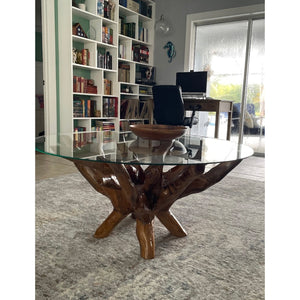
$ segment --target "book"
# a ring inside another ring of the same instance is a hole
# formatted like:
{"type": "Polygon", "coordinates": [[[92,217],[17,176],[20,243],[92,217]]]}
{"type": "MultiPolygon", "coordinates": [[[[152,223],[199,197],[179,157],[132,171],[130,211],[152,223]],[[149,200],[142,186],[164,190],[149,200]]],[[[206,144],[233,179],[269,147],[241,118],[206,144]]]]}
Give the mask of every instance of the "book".
{"type": "Polygon", "coordinates": [[[118,98],[116,97],[103,97],[103,117],[117,117],[118,115],[118,98]]]}
{"type": "Polygon", "coordinates": [[[80,148],[87,144],[88,139],[86,133],[85,135],[86,127],[75,127],[74,130],[74,135],[73,133],[74,138],[73,143],[74,148],[80,148]]]}
{"type": "Polygon", "coordinates": [[[112,81],[106,78],[104,78],[104,94],[107,95],[111,95],[112,93],[112,81]]]}
{"type": "Polygon", "coordinates": [[[105,43],[109,44],[113,44],[113,29],[106,26],[102,26],[102,42],[105,43]]]}
{"type": "Polygon", "coordinates": [[[85,79],[85,78],[81,76],[82,77],[77,76],[73,76],[73,92],[80,93],[90,93],[97,94],[97,86],[94,86],[94,81],[91,79],[85,79]]]}
{"type": "Polygon", "coordinates": [[[103,110],[102,108],[103,113],[103,117],[108,117],[108,99],[110,98],[104,97],[103,98],[103,110]]]}
{"type": "Polygon", "coordinates": [[[73,103],[73,117],[95,117],[96,108],[97,108],[96,100],[86,99],[82,99],[74,98],[73,103]]]}
{"type": "Polygon", "coordinates": [[[109,117],[117,117],[118,113],[118,98],[116,97],[111,97],[109,98],[108,107],[108,113],[109,117]]]}
{"type": "Polygon", "coordinates": [[[149,63],[149,48],[143,45],[134,45],[132,46],[133,56],[133,60],[138,62],[149,63]]]}
{"type": "Polygon", "coordinates": [[[104,0],[97,0],[97,15],[102,16],[103,18],[104,14],[104,0]]]}
{"type": "Polygon", "coordinates": [[[126,63],[119,62],[118,75],[118,81],[121,82],[130,82],[130,65],[128,64],[124,64],[126,63]]]}

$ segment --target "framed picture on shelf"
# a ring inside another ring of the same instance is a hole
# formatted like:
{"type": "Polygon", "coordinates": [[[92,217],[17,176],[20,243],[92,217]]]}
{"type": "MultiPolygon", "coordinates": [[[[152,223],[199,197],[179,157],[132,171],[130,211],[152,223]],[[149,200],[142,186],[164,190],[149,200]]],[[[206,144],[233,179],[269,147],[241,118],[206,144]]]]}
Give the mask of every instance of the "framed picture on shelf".
{"type": "Polygon", "coordinates": [[[155,83],[155,67],[149,66],[139,66],[139,67],[136,72],[136,82],[137,84],[154,85],[155,83]]]}

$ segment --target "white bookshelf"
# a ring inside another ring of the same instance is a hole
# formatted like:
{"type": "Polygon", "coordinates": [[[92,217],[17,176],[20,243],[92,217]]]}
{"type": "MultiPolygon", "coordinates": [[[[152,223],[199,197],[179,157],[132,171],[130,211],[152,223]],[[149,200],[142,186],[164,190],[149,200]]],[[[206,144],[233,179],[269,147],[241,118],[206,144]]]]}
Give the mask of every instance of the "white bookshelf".
{"type": "MultiPolygon", "coordinates": [[[[148,92],[140,92],[144,85],[136,83],[136,77],[139,66],[145,67],[154,65],[153,57],[154,41],[155,3],[149,0],[141,0],[152,7],[152,14],[151,18],[134,11],[119,4],[119,0],[113,0],[114,6],[111,19],[106,18],[97,14],[97,4],[98,0],[85,0],[86,10],[82,10],[72,6],[72,0],[57,1],[58,9],[58,34],[57,45],[58,53],[58,69],[57,78],[59,83],[58,112],[58,128],[61,133],[74,133],[76,127],[84,127],[87,132],[93,132],[93,126],[97,120],[102,121],[113,122],[116,130],[118,132],[121,119],[120,110],[122,99],[133,99],[143,101],[151,98],[151,86],[144,87],[148,92]],[[74,106],[73,108],[74,99],[94,100],[96,104],[96,110],[100,111],[100,115],[95,116],[79,117],[73,115],[74,106]],[[97,87],[97,93],[91,93],[75,90],[73,88],[73,80],[74,76],[92,79],[97,87]],[[132,54],[132,46],[139,45],[149,48],[149,63],[135,61],[132,54]],[[111,117],[105,116],[103,110],[104,99],[117,98],[117,108],[115,116],[111,117]],[[127,36],[119,32],[120,25],[119,20],[120,16],[127,22],[135,23],[135,37],[127,36]],[[73,56],[72,51],[75,47],[79,52],[83,49],[88,49],[89,55],[89,62],[85,65],[73,61],[73,56]],[[118,80],[119,76],[119,63],[129,64],[130,68],[130,78],[129,82],[122,82],[118,80]],[[106,55],[108,51],[111,56],[111,68],[104,68],[99,66],[98,55],[100,51],[106,55]],[[102,31],[103,26],[112,30],[113,34],[112,44],[107,43],[103,40],[102,31]],[[72,25],[78,22],[88,36],[84,37],[73,34],[72,25]],[[147,39],[143,40],[139,40],[139,25],[143,26],[145,32],[147,32],[147,39]],[[104,79],[111,80],[111,94],[106,96],[104,79]],[[119,45],[126,45],[126,52],[123,58],[119,57],[119,45]],[[130,93],[121,90],[124,85],[130,86],[130,93]]],[[[150,122],[147,120],[138,118],[122,119],[122,121],[131,121],[150,122]]],[[[115,136],[115,140],[123,140],[116,136],[115,136]]],[[[101,133],[96,137],[101,139],[101,133]]],[[[65,150],[67,153],[73,149],[65,150]]]]}

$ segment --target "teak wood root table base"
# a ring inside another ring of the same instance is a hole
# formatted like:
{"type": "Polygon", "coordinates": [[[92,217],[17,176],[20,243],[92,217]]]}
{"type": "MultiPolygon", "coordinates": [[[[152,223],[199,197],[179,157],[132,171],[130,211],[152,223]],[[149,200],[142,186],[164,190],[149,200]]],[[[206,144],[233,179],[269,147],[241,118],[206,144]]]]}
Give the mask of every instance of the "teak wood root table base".
{"type": "Polygon", "coordinates": [[[155,255],[155,241],[153,227],[153,220],[155,215],[173,236],[184,237],[187,233],[169,209],[175,201],[191,194],[201,192],[218,182],[240,163],[242,159],[219,163],[207,172],[205,172],[205,164],[183,165],[176,166],[163,173],[163,165],[150,165],[145,170],[139,165],[132,165],[70,159],[76,166],[81,173],[94,188],[100,193],[108,197],[111,201],[113,206],[113,210],[103,223],[99,226],[94,235],[95,238],[103,238],[107,237],[117,224],[131,213],[136,219],[136,232],[140,247],[140,254],[145,259],[152,259],[155,255]]]}

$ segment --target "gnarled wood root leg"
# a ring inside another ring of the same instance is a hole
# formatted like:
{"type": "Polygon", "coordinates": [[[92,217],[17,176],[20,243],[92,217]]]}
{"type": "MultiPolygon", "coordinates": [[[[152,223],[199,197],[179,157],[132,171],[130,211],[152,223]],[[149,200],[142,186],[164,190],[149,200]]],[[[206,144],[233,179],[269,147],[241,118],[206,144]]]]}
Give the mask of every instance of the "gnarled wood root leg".
{"type": "Polygon", "coordinates": [[[97,238],[103,238],[108,236],[115,226],[129,214],[133,214],[136,219],[136,232],[140,247],[141,256],[146,259],[152,259],[155,255],[155,242],[153,228],[153,220],[155,215],[173,236],[182,237],[188,235],[181,225],[170,211],[170,207],[179,199],[188,195],[201,192],[218,182],[223,178],[235,167],[239,164],[241,160],[232,161],[221,163],[214,167],[206,173],[204,173],[205,165],[183,165],[177,166],[164,173],[162,165],[150,165],[145,171],[139,166],[120,165],[101,162],[81,161],[73,160],[76,166],[81,173],[96,190],[106,196],[111,200],[114,209],[104,222],[99,226],[94,235],[97,238]]]}
{"type": "Polygon", "coordinates": [[[114,209],[111,213],[101,225],[99,226],[94,235],[95,238],[102,238],[107,237],[110,233],[128,214],[123,214],[120,212],[114,209]]]}
{"type": "Polygon", "coordinates": [[[145,223],[137,218],[136,223],[136,231],[137,237],[139,241],[140,247],[140,255],[145,259],[153,259],[155,256],[155,241],[153,227],[153,219],[151,222],[145,223]]]}
{"type": "Polygon", "coordinates": [[[184,229],[174,215],[168,210],[169,211],[161,211],[155,214],[160,221],[169,231],[172,235],[179,237],[183,237],[187,235],[186,231],[184,229]]]}

